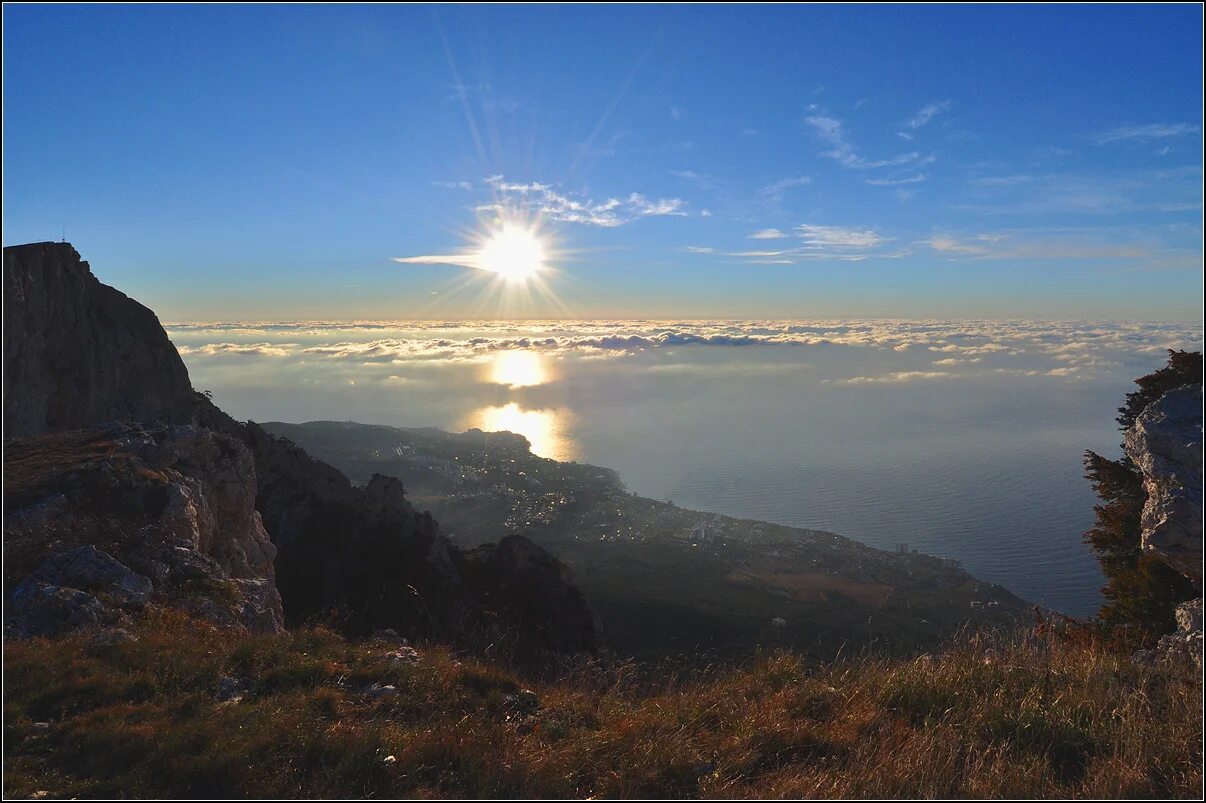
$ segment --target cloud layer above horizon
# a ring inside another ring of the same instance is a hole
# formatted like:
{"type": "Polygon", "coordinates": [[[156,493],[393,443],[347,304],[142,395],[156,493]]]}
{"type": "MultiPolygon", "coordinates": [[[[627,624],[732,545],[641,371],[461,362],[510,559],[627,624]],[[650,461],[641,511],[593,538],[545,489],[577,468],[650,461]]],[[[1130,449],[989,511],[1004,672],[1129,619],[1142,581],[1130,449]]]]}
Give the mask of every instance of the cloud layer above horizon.
{"type": "MultiPolygon", "coordinates": [[[[755,364],[750,349],[847,349],[879,353],[877,374],[855,370],[822,378],[833,385],[894,384],[1000,375],[1043,376],[1069,381],[1089,380],[1128,361],[1147,360],[1157,365],[1164,349],[1202,348],[1202,327],[1192,323],[973,321],[577,321],[478,322],[435,321],[429,322],[245,322],[168,324],[167,331],[190,366],[223,364],[233,369],[250,359],[268,360],[270,365],[346,366],[366,375],[395,378],[409,367],[440,363],[482,363],[505,351],[533,351],[554,359],[613,360],[662,353],[670,363],[696,349],[739,349],[755,364]]],[[[852,358],[852,370],[862,363],[852,358]]]]}

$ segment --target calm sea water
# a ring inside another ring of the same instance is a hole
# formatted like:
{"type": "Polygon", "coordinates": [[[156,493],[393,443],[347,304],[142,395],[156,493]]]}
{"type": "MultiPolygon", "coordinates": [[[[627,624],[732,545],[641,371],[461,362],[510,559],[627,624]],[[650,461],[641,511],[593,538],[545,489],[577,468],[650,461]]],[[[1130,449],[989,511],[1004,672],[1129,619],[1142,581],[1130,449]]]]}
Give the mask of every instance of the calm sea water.
{"type": "Polygon", "coordinates": [[[1201,325],[995,322],[647,322],[178,324],[169,327],[197,387],[211,390],[220,406],[240,419],[299,421],[329,419],[462,430],[470,427],[521,432],[539,455],[615,467],[631,490],[686,507],[836,532],[888,550],[903,542],[926,553],[959,559],[971,572],[1041,604],[1075,615],[1089,615],[1099,602],[1100,574],[1080,535],[1092,524],[1094,498],[1080,466],[1084,449],[1117,455],[1121,438],[1112,419],[1133,379],[1162,365],[1165,347],[1201,347],[1201,325]]]}

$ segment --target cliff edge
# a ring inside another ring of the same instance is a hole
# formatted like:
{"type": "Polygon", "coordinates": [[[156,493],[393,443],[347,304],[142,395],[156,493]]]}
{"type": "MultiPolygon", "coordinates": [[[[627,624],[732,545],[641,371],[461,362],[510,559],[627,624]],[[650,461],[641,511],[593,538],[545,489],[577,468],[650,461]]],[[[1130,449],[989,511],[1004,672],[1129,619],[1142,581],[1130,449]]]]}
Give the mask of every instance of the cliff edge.
{"type": "Polygon", "coordinates": [[[194,394],[185,365],[152,311],[98,280],[71,244],[47,242],[4,248],[4,430],[7,438],[89,428],[115,420],[181,424],[191,419],[194,394]]]}
{"type": "MultiPolygon", "coordinates": [[[[525,604],[523,617],[497,589],[511,564],[457,551],[430,515],[416,510],[406,499],[399,480],[376,476],[364,487],[354,487],[342,473],[287,440],[273,437],[254,423],[239,423],[192,389],[186,367],[153,312],[95,278],[87,262],[66,242],[5,247],[5,437],[26,440],[6,443],[6,530],[20,521],[28,546],[107,505],[103,494],[67,496],[70,510],[56,508],[65,488],[102,488],[109,481],[110,493],[139,500],[192,493],[194,514],[202,518],[189,536],[197,552],[216,559],[219,581],[261,581],[272,589],[258,601],[272,618],[253,630],[324,620],[358,635],[389,627],[406,634],[495,643],[503,639],[531,653],[594,650],[597,638],[584,598],[570,591],[564,571],[545,571],[533,593],[582,607],[534,628],[523,618],[541,607],[525,604]],[[25,498],[8,498],[8,477],[23,468],[10,464],[9,455],[24,456],[27,465],[40,465],[58,481],[47,484],[27,483],[25,498]],[[103,456],[77,465],[59,453],[63,444],[43,436],[69,432],[103,456]],[[152,456],[181,443],[212,445],[207,460],[199,461],[182,452],[177,463],[152,456]],[[258,559],[248,564],[221,560],[254,543],[258,559]],[[254,508],[220,504],[233,484],[254,508]],[[560,623],[575,622],[572,632],[560,623]]],[[[177,515],[163,507],[145,506],[92,531],[118,530],[129,539],[159,543],[140,522],[177,515]]],[[[6,576],[6,593],[21,587],[21,578],[6,576]]],[[[96,613],[85,599],[73,601],[96,613]]]]}

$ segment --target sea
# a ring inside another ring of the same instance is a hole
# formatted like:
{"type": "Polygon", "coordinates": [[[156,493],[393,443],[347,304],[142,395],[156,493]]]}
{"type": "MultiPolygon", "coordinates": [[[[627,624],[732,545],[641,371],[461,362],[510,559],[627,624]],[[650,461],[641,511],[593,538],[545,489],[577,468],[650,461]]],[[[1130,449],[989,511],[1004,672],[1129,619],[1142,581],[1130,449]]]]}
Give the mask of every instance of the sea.
{"type": "Polygon", "coordinates": [[[166,325],[198,389],[210,390],[219,406],[240,420],[334,420],[461,431],[471,428],[522,433],[537,455],[613,467],[631,491],[694,509],[837,533],[886,550],[904,548],[958,560],[972,573],[1041,605],[1075,616],[1090,616],[1100,603],[1101,573],[1082,537],[1093,521],[1094,496],[1082,470],[1085,450],[1117,457],[1122,436],[1114,419],[1134,379],[1163,366],[1169,348],[1202,348],[1201,323],[1089,321],[626,321],[376,321],[180,322],[166,325]]]}

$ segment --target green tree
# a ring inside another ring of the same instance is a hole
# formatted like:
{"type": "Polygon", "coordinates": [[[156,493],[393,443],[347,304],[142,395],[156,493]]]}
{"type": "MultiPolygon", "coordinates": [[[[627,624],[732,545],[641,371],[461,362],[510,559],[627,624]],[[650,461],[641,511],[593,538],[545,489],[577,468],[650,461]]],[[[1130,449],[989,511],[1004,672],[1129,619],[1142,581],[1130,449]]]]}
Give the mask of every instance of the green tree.
{"type": "MultiPolygon", "coordinates": [[[[1105,625],[1130,627],[1149,640],[1176,629],[1174,612],[1177,605],[1198,595],[1191,582],[1152,554],[1143,552],[1141,546],[1141,515],[1145,500],[1141,474],[1125,455],[1120,460],[1112,460],[1087,450],[1084,462],[1086,473],[1100,502],[1095,507],[1096,521],[1083,538],[1095,551],[1107,580],[1102,590],[1105,600],[1098,617],[1105,625]]],[[[1202,384],[1202,353],[1170,350],[1168,365],[1135,381],[1140,389],[1128,394],[1117,419],[1121,431],[1128,429],[1145,407],[1168,390],[1188,384],[1202,384]]]]}

